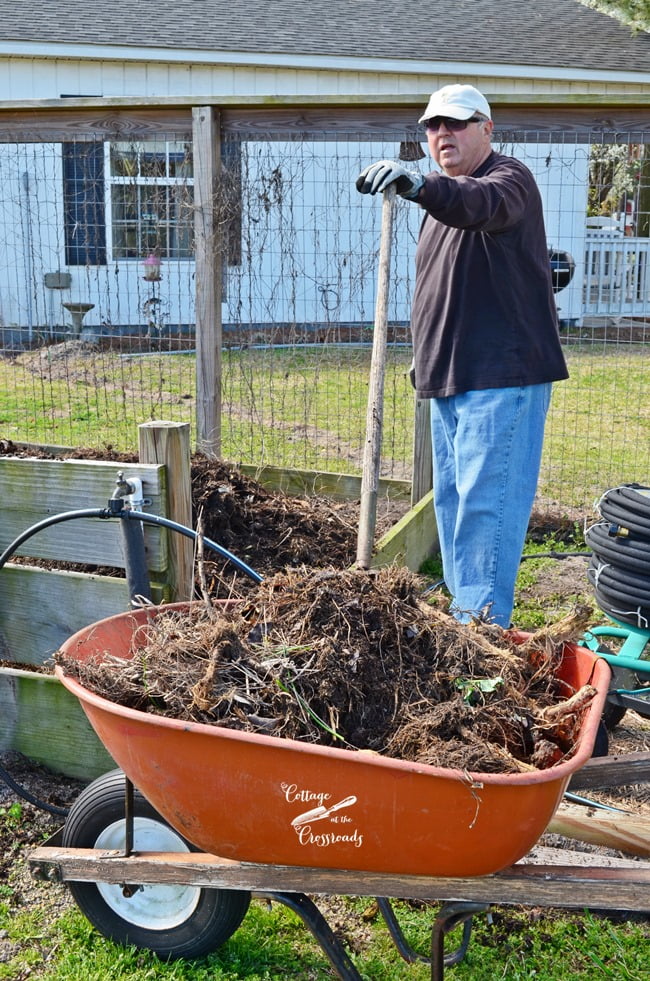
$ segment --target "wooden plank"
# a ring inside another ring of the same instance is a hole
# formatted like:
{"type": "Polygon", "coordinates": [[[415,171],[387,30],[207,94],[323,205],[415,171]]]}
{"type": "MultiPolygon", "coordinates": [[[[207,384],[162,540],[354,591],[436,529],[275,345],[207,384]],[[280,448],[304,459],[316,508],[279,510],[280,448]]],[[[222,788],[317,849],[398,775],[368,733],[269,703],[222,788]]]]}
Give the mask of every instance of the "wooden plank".
{"type": "Polygon", "coordinates": [[[196,294],[195,313],[196,335],[196,407],[197,449],[209,455],[219,457],[221,446],[221,359],[222,337],[222,237],[217,230],[220,226],[218,211],[219,193],[218,181],[221,167],[219,114],[210,106],[193,109],[193,142],[195,237],[195,288],[196,294]]]}
{"type": "MultiPolygon", "coordinates": [[[[279,490],[290,496],[311,496],[318,495],[344,501],[359,500],[361,487],[361,479],[359,475],[319,471],[307,471],[269,466],[258,467],[244,464],[231,464],[240,472],[254,479],[267,489],[279,490]]],[[[410,498],[410,481],[380,478],[378,488],[378,497],[407,502],[410,498]]]]}
{"type": "Polygon", "coordinates": [[[52,864],[60,867],[65,880],[170,884],[183,883],[201,887],[239,889],[257,891],[284,891],[320,894],[387,897],[445,901],[458,900],[505,904],[545,906],[568,908],[604,908],[641,911],[650,910],[650,867],[615,869],[611,868],[533,865],[516,865],[500,873],[479,878],[445,878],[283,866],[272,866],[235,862],[202,853],[145,853],[135,853],[126,859],[120,852],[85,849],[64,849],[57,846],[44,846],[31,853],[29,862],[52,864]]]}
{"type": "Polygon", "coordinates": [[[574,791],[579,790],[623,786],[650,781],[650,753],[646,752],[635,753],[591,759],[571,777],[570,790],[574,791]]]}
{"type": "Polygon", "coordinates": [[[14,750],[55,772],[77,779],[91,780],[116,767],[115,763],[98,738],[87,719],[79,701],[55,677],[16,669],[0,668],[0,751],[14,750]]]}
{"type": "MultiPolygon", "coordinates": [[[[3,568],[0,586],[0,630],[4,641],[2,658],[17,663],[43,665],[71,634],[95,621],[128,609],[128,592],[126,579],[63,571],[53,572],[31,566],[9,564],[3,568]]],[[[153,597],[156,602],[163,600],[161,588],[153,586],[153,597]]]]}
{"type": "Polygon", "coordinates": [[[547,831],[561,835],[565,837],[619,850],[627,854],[650,858],[650,817],[576,805],[562,803],[549,824],[547,831]]]}
{"type": "MultiPolygon", "coordinates": [[[[374,95],[371,104],[365,95],[301,95],[218,96],[201,98],[202,106],[220,111],[223,131],[233,135],[263,135],[268,139],[299,139],[309,134],[335,139],[348,134],[358,140],[374,140],[393,131],[399,137],[418,135],[424,143],[426,134],[415,123],[428,97],[429,92],[374,95]]],[[[153,138],[163,132],[177,139],[191,139],[192,100],[185,97],[144,98],[118,97],[39,100],[0,102],[0,142],[44,142],[84,138],[108,140],[115,139],[153,138]]],[[[645,94],[522,93],[486,93],[496,117],[496,140],[515,138],[535,142],[573,137],[576,142],[593,143],[595,133],[605,131],[626,142],[632,132],[637,143],[650,140],[650,98],[645,94]]]]}
{"type": "MultiPolygon", "coordinates": [[[[417,103],[401,107],[381,105],[333,109],[322,103],[320,109],[289,110],[272,106],[256,109],[222,107],[222,127],[225,134],[241,135],[242,139],[262,134],[268,139],[301,140],[313,134],[325,139],[349,137],[359,141],[375,140],[392,132],[401,139],[414,139],[426,143],[426,135],[416,122],[429,93],[417,103]]],[[[540,103],[530,96],[524,104],[499,103],[488,94],[495,120],[494,142],[573,142],[577,144],[601,141],[603,133],[608,133],[612,142],[627,142],[630,134],[634,134],[634,142],[645,143],[650,141],[650,106],[640,97],[639,103],[612,102],[604,103],[594,100],[589,105],[540,103]]]]}
{"type": "MultiPolygon", "coordinates": [[[[50,516],[79,509],[106,507],[113,492],[118,471],[123,471],[125,475],[142,477],[144,496],[152,501],[147,511],[166,516],[166,478],[163,467],[149,464],[125,464],[112,461],[52,460],[0,457],[0,499],[2,503],[2,522],[0,526],[0,546],[2,550],[29,528],[50,516]]],[[[90,518],[55,524],[31,537],[15,554],[39,558],[125,568],[116,521],[90,518]]],[[[166,538],[158,527],[145,526],[145,541],[149,570],[157,572],[167,568],[166,538]]]]}
{"type": "MultiPolygon", "coordinates": [[[[413,110],[421,107],[423,98],[429,98],[429,88],[423,91],[373,93],[369,98],[368,94],[344,92],[311,94],[293,93],[227,94],[205,95],[201,97],[201,104],[240,112],[256,110],[267,112],[274,109],[326,109],[331,114],[362,109],[384,111],[391,108],[413,110]]],[[[144,96],[140,95],[116,96],[77,95],[63,98],[0,100],[0,114],[47,112],[53,116],[74,113],[74,119],[91,115],[100,116],[105,111],[127,111],[134,113],[140,110],[157,118],[166,113],[173,114],[182,109],[189,110],[196,106],[196,100],[187,95],[144,96]]],[[[576,110],[580,112],[600,110],[604,107],[631,110],[650,110],[650,94],[647,90],[634,92],[576,91],[509,91],[491,92],[486,89],[486,96],[493,107],[526,107],[527,112],[548,109],[576,110]]]]}
{"type": "Polygon", "coordinates": [[[189,107],[152,108],[136,105],[107,107],[105,103],[92,100],[93,104],[78,108],[72,108],[69,101],[52,100],[32,107],[24,102],[21,107],[16,103],[9,109],[3,107],[0,111],[0,142],[53,142],[78,141],[82,139],[105,140],[115,140],[154,139],[162,134],[177,140],[191,140],[191,111],[189,107]]]}
{"type": "Polygon", "coordinates": [[[578,852],[570,848],[554,847],[536,844],[525,858],[516,864],[518,868],[521,864],[530,865],[545,865],[582,866],[589,868],[595,865],[599,868],[615,868],[621,870],[627,868],[639,870],[640,864],[638,858],[598,854],[584,851],[578,852]]]}
{"type": "Polygon", "coordinates": [[[429,400],[415,399],[415,412],[413,450],[413,472],[411,498],[411,502],[414,506],[431,491],[433,486],[431,433],[430,422],[430,405],[429,400]]]}
{"type": "Polygon", "coordinates": [[[432,500],[433,492],[430,492],[376,543],[375,552],[372,563],[373,567],[389,565],[394,563],[405,566],[416,573],[424,561],[437,552],[439,546],[432,500]]]}

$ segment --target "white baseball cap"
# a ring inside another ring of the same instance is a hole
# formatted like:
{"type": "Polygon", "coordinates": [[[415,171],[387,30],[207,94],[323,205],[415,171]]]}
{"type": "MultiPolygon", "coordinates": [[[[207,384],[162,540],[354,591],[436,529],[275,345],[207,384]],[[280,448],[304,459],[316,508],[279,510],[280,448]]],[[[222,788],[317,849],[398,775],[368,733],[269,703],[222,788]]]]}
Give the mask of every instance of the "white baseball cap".
{"type": "Polygon", "coordinates": [[[443,87],[433,93],[425,111],[417,122],[422,123],[436,116],[440,116],[463,120],[468,120],[476,111],[491,120],[491,112],[489,104],[483,95],[474,86],[461,84],[452,84],[443,87]]]}

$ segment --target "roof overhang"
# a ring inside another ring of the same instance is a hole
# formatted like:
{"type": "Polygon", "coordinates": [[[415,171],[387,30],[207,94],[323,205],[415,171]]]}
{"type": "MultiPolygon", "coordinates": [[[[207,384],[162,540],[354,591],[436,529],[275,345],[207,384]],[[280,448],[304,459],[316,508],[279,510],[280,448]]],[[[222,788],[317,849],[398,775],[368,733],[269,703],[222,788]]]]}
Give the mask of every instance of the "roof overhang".
{"type": "Polygon", "coordinates": [[[535,79],[559,82],[595,81],[602,85],[608,82],[650,85],[650,72],[516,64],[376,58],[303,54],[280,54],[257,52],[219,51],[192,49],[38,42],[0,42],[0,57],[132,62],[153,62],[184,65],[262,67],[339,72],[343,71],[406,75],[448,75],[457,77],[521,79],[535,79]]]}

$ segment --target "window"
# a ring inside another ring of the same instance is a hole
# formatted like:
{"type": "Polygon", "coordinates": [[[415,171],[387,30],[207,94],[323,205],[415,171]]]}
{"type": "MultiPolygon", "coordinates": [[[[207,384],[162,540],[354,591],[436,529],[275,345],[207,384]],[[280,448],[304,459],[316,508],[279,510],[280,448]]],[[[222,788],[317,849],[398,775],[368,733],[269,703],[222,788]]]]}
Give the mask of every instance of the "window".
{"type": "MultiPolygon", "coordinates": [[[[62,150],[65,252],[67,265],[105,265],[107,260],[128,259],[142,260],[153,253],[162,259],[192,259],[194,255],[193,165],[191,143],[159,140],[135,142],[90,142],[64,143],[62,150]]],[[[228,141],[222,147],[223,185],[223,230],[227,237],[225,263],[232,266],[241,263],[241,147],[239,141],[228,141]]]]}
{"type": "Polygon", "coordinates": [[[108,198],[107,203],[111,218],[111,254],[113,259],[128,258],[142,259],[153,252],[163,259],[188,259],[193,257],[193,179],[191,145],[184,143],[161,141],[152,141],[147,143],[117,142],[107,145],[108,198]]]}
{"type": "Polygon", "coordinates": [[[62,147],[65,260],[67,265],[104,265],[106,261],[106,235],[104,179],[104,148],[102,143],[81,142],[77,143],[64,143],[62,147]]]}

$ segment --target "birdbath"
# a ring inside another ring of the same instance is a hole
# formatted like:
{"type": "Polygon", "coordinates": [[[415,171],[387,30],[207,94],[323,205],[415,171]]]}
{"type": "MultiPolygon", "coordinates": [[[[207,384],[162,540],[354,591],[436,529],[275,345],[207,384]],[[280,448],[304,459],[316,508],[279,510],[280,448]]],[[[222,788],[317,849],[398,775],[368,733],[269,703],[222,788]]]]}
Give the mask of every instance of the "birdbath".
{"type": "Polygon", "coordinates": [[[84,317],[87,312],[94,308],[95,304],[84,302],[63,302],[63,307],[68,310],[71,316],[73,329],[77,336],[81,335],[82,327],[82,322],[84,317]]]}

